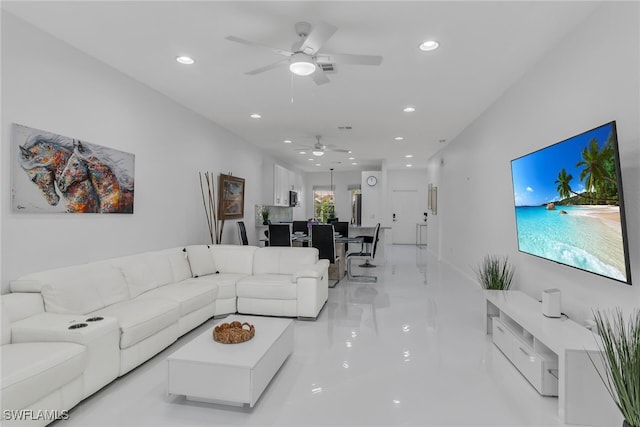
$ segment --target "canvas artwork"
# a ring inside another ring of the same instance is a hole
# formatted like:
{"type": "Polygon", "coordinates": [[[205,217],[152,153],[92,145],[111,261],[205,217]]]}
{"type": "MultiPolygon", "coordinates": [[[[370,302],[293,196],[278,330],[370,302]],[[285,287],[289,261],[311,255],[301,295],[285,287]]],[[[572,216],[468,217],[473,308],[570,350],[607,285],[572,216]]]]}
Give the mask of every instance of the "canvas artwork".
{"type": "Polygon", "coordinates": [[[133,154],[13,123],[12,128],[13,161],[12,188],[12,207],[14,212],[35,213],[65,212],[70,213],[133,213],[134,193],[134,168],[135,158],[133,154]]]}
{"type": "Polygon", "coordinates": [[[241,219],[244,215],[244,192],[245,180],[242,178],[221,174],[219,180],[219,213],[218,217],[221,219],[241,219]]]}

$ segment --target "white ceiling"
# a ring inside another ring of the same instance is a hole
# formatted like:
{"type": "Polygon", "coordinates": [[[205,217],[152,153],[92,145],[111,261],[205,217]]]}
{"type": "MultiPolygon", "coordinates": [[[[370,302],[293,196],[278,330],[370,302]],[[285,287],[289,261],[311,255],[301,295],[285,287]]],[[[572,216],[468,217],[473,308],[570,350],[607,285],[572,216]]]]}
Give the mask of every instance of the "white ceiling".
{"type": "Polygon", "coordinates": [[[571,29],[599,6],[598,2],[561,1],[464,1],[338,1],[254,1],[65,1],[2,1],[2,8],[182,104],[304,171],[379,169],[384,158],[389,169],[426,166],[428,158],[457,135],[522,76],[571,29]],[[323,47],[321,52],[383,55],[382,66],[337,65],[337,73],[328,75],[332,82],[318,87],[307,77],[293,77],[285,67],[251,77],[243,73],[283,58],[267,50],[230,42],[224,37],[232,35],[287,50],[298,37],[293,29],[297,21],[327,22],[339,28],[323,47]],[[313,156],[301,155],[282,140],[289,139],[300,145],[312,145],[319,133],[324,143],[351,149],[358,165],[353,167],[346,153],[328,153],[317,162],[307,160],[313,156]],[[436,38],[442,47],[427,54],[416,47],[422,40],[436,38]],[[180,54],[195,57],[196,65],[182,66],[173,59],[180,54]],[[416,113],[403,113],[402,106],[415,105],[416,113]],[[255,111],[264,117],[259,120],[248,118],[255,111]],[[338,130],[342,126],[351,126],[353,130],[338,130]],[[400,142],[393,140],[397,135],[405,138],[400,142]]]}

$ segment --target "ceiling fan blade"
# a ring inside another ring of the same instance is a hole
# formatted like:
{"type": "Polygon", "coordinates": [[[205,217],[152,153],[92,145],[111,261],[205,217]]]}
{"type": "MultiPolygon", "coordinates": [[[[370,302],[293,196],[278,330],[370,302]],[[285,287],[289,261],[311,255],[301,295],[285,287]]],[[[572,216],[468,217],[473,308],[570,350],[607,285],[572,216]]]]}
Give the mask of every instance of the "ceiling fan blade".
{"type": "Polygon", "coordinates": [[[310,76],[314,82],[318,85],[322,85],[330,82],[330,80],[322,70],[321,67],[316,67],[316,69],[310,76]]]}
{"type": "Polygon", "coordinates": [[[315,54],[330,37],[337,31],[337,27],[324,22],[320,22],[314,26],[304,41],[300,49],[303,52],[309,55],[315,54]]]}
{"type": "Polygon", "coordinates": [[[338,152],[346,153],[350,153],[352,151],[347,149],[331,148],[326,148],[327,151],[338,152]]]}
{"type": "Polygon", "coordinates": [[[380,65],[384,57],[377,55],[342,54],[323,53],[316,56],[316,62],[321,63],[319,64],[326,63],[347,64],[354,65],[380,65]]]}
{"type": "Polygon", "coordinates": [[[248,75],[254,75],[273,69],[283,66],[289,62],[288,59],[284,59],[272,64],[264,66],[254,70],[246,72],[245,74],[248,75]]]}
{"type": "Polygon", "coordinates": [[[248,40],[233,36],[229,36],[224,39],[231,41],[255,47],[259,47],[268,49],[277,54],[285,56],[292,56],[293,52],[283,49],[281,49],[248,40]]]}

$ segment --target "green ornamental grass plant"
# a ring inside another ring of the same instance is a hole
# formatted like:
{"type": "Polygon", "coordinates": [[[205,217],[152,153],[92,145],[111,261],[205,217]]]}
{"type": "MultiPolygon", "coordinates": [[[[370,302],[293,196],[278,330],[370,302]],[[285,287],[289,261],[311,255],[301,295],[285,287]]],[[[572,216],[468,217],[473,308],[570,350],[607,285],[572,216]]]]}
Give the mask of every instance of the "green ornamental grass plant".
{"type": "Polygon", "coordinates": [[[600,345],[603,359],[606,369],[604,373],[597,370],[599,375],[628,425],[632,427],[640,427],[640,310],[635,310],[627,322],[619,308],[611,318],[601,311],[594,311],[594,317],[597,333],[603,340],[600,345]]]}
{"type": "Polygon", "coordinates": [[[486,255],[476,272],[481,285],[484,289],[497,290],[509,290],[515,271],[515,268],[509,264],[508,256],[502,257],[495,255],[486,255]]]}

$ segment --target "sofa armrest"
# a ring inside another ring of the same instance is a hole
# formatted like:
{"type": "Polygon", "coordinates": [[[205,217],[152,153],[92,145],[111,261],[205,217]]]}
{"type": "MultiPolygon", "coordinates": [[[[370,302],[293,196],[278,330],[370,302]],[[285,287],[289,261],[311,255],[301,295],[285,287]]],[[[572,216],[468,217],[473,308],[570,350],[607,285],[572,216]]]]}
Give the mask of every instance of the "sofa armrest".
{"type": "Polygon", "coordinates": [[[95,318],[89,315],[70,315],[45,312],[13,323],[11,325],[12,343],[35,342],[69,342],[84,345],[87,349],[88,360],[83,375],[83,397],[90,395],[118,377],[120,369],[120,329],[116,318],[110,317],[105,317],[100,320],[88,320],[95,318]],[[75,325],[86,325],[87,326],[69,328],[75,325]]]}
{"type": "Polygon", "coordinates": [[[96,321],[86,321],[86,319],[91,319],[91,315],[73,315],[44,312],[13,323],[11,324],[12,338],[12,343],[29,342],[49,342],[54,341],[71,342],[86,345],[95,339],[114,332],[119,338],[119,327],[116,318],[106,318],[96,321]],[[77,324],[83,324],[87,326],[75,328],[70,327],[77,324]]]}
{"type": "Polygon", "coordinates": [[[301,278],[313,278],[320,279],[327,274],[329,266],[329,261],[325,259],[320,259],[314,264],[308,265],[292,274],[292,282],[295,283],[301,278]]]}

